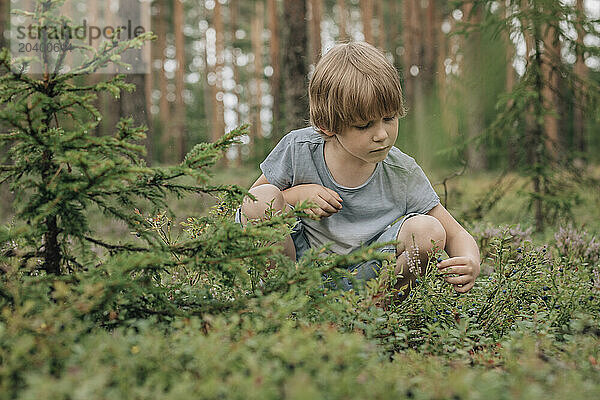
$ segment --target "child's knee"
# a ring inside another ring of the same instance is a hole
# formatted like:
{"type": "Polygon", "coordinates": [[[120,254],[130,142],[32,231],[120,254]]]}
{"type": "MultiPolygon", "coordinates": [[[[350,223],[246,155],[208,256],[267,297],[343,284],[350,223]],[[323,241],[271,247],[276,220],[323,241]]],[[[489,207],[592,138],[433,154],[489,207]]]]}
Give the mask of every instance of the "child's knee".
{"type": "Polygon", "coordinates": [[[419,249],[419,253],[424,254],[425,252],[429,253],[435,249],[444,250],[446,242],[446,232],[444,228],[437,218],[427,215],[417,215],[406,220],[403,225],[399,233],[398,238],[400,242],[398,250],[402,250],[408,249],[416,245],[419,249]]]}
{"type": "Polygon", "coordinates": [[[275,211],[281,211],[285,209],[286,205],[282,192],[275,186],[271,184],[263,184],[250,189],[249,192],[258,200],[254,201],[248,197],[244,198],[241,210],[241,221],[245,226],[246,220],[245,216],[251,219],[261,218],[265,216],[267,209],[271,208],[275,211]]]}

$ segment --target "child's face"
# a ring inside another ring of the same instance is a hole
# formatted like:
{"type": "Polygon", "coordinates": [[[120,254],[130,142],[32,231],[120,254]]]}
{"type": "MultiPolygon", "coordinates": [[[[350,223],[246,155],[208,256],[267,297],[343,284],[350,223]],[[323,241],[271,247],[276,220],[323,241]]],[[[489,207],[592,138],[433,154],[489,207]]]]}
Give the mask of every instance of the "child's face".
{"type": "Polygon", "coordinates": [[[376,163],[385,159],[396,140],[398,132],[398,120],[397,116],[392,116],[377,120],[357,122],[342,130],[341,134],[336,135],[337,139],[342,149],[351,155],[367,163],[376,163]]]}

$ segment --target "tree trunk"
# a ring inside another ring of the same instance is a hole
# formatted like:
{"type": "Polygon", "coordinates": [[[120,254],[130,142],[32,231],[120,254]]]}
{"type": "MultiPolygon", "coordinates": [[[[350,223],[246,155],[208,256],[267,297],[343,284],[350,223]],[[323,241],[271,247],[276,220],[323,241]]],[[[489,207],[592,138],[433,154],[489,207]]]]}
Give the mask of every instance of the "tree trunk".
{"type": "Polygon", "coordinates": [[[310,13],[311,17],[310,21],[311,33],[310,38],[312,55],[312,59],[311,61],[313,65],[316,65],[321,56],[321,26],[322,4],[322,0],[310,0],[310,13]]]}
{"type": "MultiPolygon", "coordinates": [[[[458,43],[462,39],[456,35],[450,37],[439,28],[437,31],[437,43],[439,43],[436,66],[437,70],[437,86],[439,93],[442,123],[447,136],[455,140],[458,136],[459,132],[457,112],[458,108],[458,100],[463,97],[458,94],[459,89],[456,84],[456,80],[446,74],[446,69],[445,60],[451,57],[451,49],[454,43],[458,43]]],[[[451,26],[450,30],[454,29],[451,26]]]]}
{"type": "MultiPolygon", "coordinates": [[[[5,36],[6,32],[10,29],[9,6],[10,0],[0,0],[0,49],[9,46],[9,42],[5,36]]],[[[3,200],[3,202],[7,207],[2,211],[8,212],[9,210],[8,206],[13,204],[14,198],[14,194],[9,191],[8,184],[0,184],[0,196],[3,200]]],[[[0,132],[5,132],[9,130],[9,128],[4,121],[0,121],[0,132]]],[[[0,151],[0,158],[2,158],[9,147],[4,145],[0,151]]],[[[4,143],[8,145],[8,141],[4,143]]]]}
{"type": "MultiPolygon", "coordinates": [[[[583,154],[586,152],[585,128],[585,118],[583,112],[583,98],[576,98],[574,102],[573,125],[573,139],[575,150],[583,154]]],[[[588,70],[584,62],[584,54],[580,49],[576,49],[576,54],[577,58],[574,67],[574,71],[578,78],[582,79],[587,78],[588,70]]],[[[585,14],[583,0],[576,0],[576,9],[578,13],[577,20],[581,22],[585,18],[585,14]]],[[[579,27],[577,41],[578,45],[583,45],[583,39],[584,33],[579,24],[576,25],[579,27]]]]}
{"type": "Polygon", "coordinates": [[[419,27],[420,15],[419,11],[420,9],[419,0],[404,0],[403,14],[404,28],[403,35],[404,57],[404,71],[403,71],[405,90],[405,96],[409,104],[414,103],[414,82],[418,77],[422,64],[420,48],[421,48],[421,37],[419,27]],[[418,68],[416,76],[411,71],[412,66],[418,68]]]}
{"type": "Polygon", "coordinates": [[[399,45],[399,39],[398,22],[400,21],[398,4],[396,0],[390,0],[388,4],[389,4],[389,14],[391,17],[391,22],[388,26],[384,26],[388,33],[389,49],[394,59],[394,64],[397,70],[401,70],[402,63],[401,58],[398,53],[399,45]]]}
{"type": "Polygon", "coordinates": [[[10,25],[9,10],[9,6],[10,0],[0,0],[0,49],[9,45],[7,38],[4,36],[9,29],[10,25]]]}
{"type": "Polygon", "coordinates": [[[535,63],[533,70],[535,74],[533,81],[533,88],[535,92],[539,97],[532,106],[532,114],[530,124],[532,122],[529,146],[532,148],[530,160],[528,160],[532,171],[532,181],[534,189],[534,196],[535,223],[537,232],[541,232],[544,227],[544,217],[543,196],[546,195],[545,186],[545,178],[542,167],[546,162],[544,152],[545,135],[544,134],[544,126],[541,120],[544,114],[543,105],[544,78],[543,75],[543,63],[541,51],[539,44],[542,39],[539,26],[534,26],[531,39],[535,53],[531,62],[535,63]]]}
{"type": "Polygon", "coordinates": [[[338,39],[339,41],[344,42],[348,40],[348,37],[346,25],[346,20],[348,17],[345,0],[337,0],[338,12],[339,12],[338,19],[339,34],[338,39]]]}
{"type": "Polygon", "coordinates": [[[264,26],[263,13],[264,15],[264,7],[262,1],[255,2],[255,12],[252,17],[251,28],[251,33],[252,51],[254,55],[254,62],[253,91],[252,96],[253,100],[252,115],[253,124],[251,129],[253,142],[252,145],[254,153],[256,152],[255,145],[257,140],[263,136],[261,117],[262,101],[263,94],[261,86],[263,79],[263,47],[262,34],[264,26]]]}
{"type": "MultiPolygon", "coordinates": [[[[121,116],[121,104],[123,97],[123,91],[121,92],[120,98],[116,98],[111,94],[104,92],[99,95],[99,109],[103,116],[99,131],[99,135],[114,135],[116,129],[115,127],[121,116]]],[[[118,22],[115,18],[114,13],[110,12],[104,12],[104,23],[108,26],[114,26],[118,24],[118,22]]],[[[103,75],[102,79],[107,78],[111,78],[112,76],[103,75]]]]}
{"type": "Polygon", "coordinates": [[[555,28],[544,26],[544,45],[542,61],[542,71],[543,87],[542,94],[545,111],[544,118],[544,126],[546,134],[545,145],[551,160],[556,161],[560,152],[561,142],[559,135],[558,120],[555,114],[558,114],[558,102],[559,98],[558,93],[559,76],[553,66],[561,63],[560,56],[560,49],[555,28]]]}
{"type": "MultiPolygon", "coordinates": [[[[467,87],[464,94],[467,113],[466,118],[467,139],[469,140],[466,151],[467,165],[474,170],[478,171],[486,168],[486,162],[485,151],[482,145],[477,146],[477,143],[473,142],[477,137],[481,135],[484,129],[484,122],[483,118],[484,111],[482,106],[481,91],[476,88],[479,78],[481,74],[479,70],[481,63],[479,57],[481,45],[481,34],[478,32],[472,32],[468,40],[464,42],[464,69],[467,80],[471,87],[467,87]]],[[[464,15],[470,17],[469,22],[475,25],[481,24],[481,12],[476,12],[472,13],[472,4],[469,3],[464,6],[464,15]]]]}
{"type": "MultiPolygon", "coordinates": [[[[153,100],[153,91],[155,87],[155,76],[153,63],[157,53],[157,51],[160,55],[160,50],[156,48],[154,42],[146,42],[145,46],[149,46],[150,48],[148,61],[149,65],[148,72],[145,80],[146,110],[148,128],[147,135],[147,151],[146,160],[148,165],[151,166],[156,159],[155,142],[156,138],[155,129],[154,116],[152,112],[153,100]]],[[[154,29],[153,24],[154,22],[152,16],[150,19],[150,30],[154,29]]],[[[151,4],[147,4],[149,14],[152,15],[151,8],[151,4]]]]}
{"type": "Polygon", "coordinates": [[[373,11],[373,7],[372,0],[361,0],[360,3],[361,13],[363,28],[363,32],[365,41],[371,44],[374,44],[373,40],[372,27],[373,11]]]}
{"type": "Polygon", "coordinates": [[[282,96],[281,95],[281,72],[280,49],[280,41],[279,43],[280,34],[278,25],[279,15],[276,0],[267,0],[268,23],[271,34],[270,39],[270,52],[271,64],[273,69],[273,73],[271,77],[271,93],[273,98],[272,115],[272,128],[273,136],[280,135],[281,127],[280,121],[281,117],[281,112],[280,105],[282,96]]]}
{"type": "Polygon", "coordinates": [[[436,52],[438,45],[435,41],[435,34],[436,30],[440,29],[440,24],[437,17],[438,15],[434,0],[428,0],[427,4],[424,34],[423,40],[424,46],[424,59],[423,78],[426,82],[427,88],[430,89],[433,87],[435,81],[436,61],[436,52]]]}
{"type": "MultiPolygon", "coordinates": [[[[506,46],[506,60],[505,58],[506,69],[505,76],[506,74],[505,89],[505,93],[512,93],[516,81],[515,70],[513,65],[514,55],[514,45],[509,36],[509,32],[504,32],[504,39],[506,46]]],[[[507,139],[506,143],[506,147],[508,159],[508,164],[511,169],[517,166],[518,160],[515,147],[511,141],[507,139]]],[[[502,11],[507,19],[510,15],[510,11],[506,6],[506,2],[502,3],[502,11]]],[[[509,102],[509,106],[513,105],[512,98],[509,102]]]]}
{"type": "MultiPolygon", "coordinates": [[[[135,90],[132,92],[121,92],[120,111],[120,116],[126,118],[132,117],[135,126],[143,125],[149,127],[149,112],[146,99],[151,94],[146,92],[146,83],[147,75],[144,73],[134,73],[126,76],[126,81],[135,85],[135,90]]],[[[124,2],[119,9],[119,16],[121,20],[131,20],[134,26],[144,26],[140,18],[144,13],[141,7],[147,7],[147,4],[132,2],[124,2]]],[[[122,58],[124,62],[133,66],[137,63],[144,62],[141,51],[129,50],[123,53],[122,58]]],[[[146,142],[147,156],[151,154],[151,139],[149,131],[146,142]]],[[[144,46],[150,46],[147,42],[144,46]]],[[[150,60],[145,60],[145,62],[150,62],[150,60]]]]}
{"type": "Polygon", "coordinates": [[[214,16],[214,25],[216,37],[216,80],[214,101],[215,106],[214,110],[215,116],[216,128],[213,132],[213,140],[216,140],[225,134],[223,95],[223,82],[224,56],[224,32],[223,13],[221,5],[219,1],[215,1],[214,16]]]}
{"type": "Polygon", "coordinates": [[[184,27],[184,8],[182,0],[174,0],[173,17],[174,27],[177,67],[175,75],[175,105],[173,123],[173,136],[175,140],[175,153],[176,157],[175,161],[178,163],[184,160],[186,149],[186,109],[183,94],[185,88],[184,81],[185,68],[186,64],[185,59],[185,41],[183,29],[184,27]]]}
{"type": "Polygon", "coordinates": [[[388,50],[386,33],[385,26],[385,0],[374,0],[375,9],[375,13],[377,16],[377,39],[378,47],[384,52],[388,50]]]}
{"type": "Polygon", "coordinates": [[[173,150],[169,150],[173,145],[175,141],[173,137],[173,131],[169,129],[171,115],[170,108],[170,103],[168,100],[168,82],[164,67],[166,61],[165,50],[167,46],[166,38],[168,30],[168,6],[166,0],[157,0],[156,5],[158,9],[158,13],[155,17],[156,23],[156,32],[157,38],[156,42],[157,56],[160,60],[160,68],[158,72],[158,78],[160,94],[159,103],[159,111],[158,116],[161,148],[161,161],[171,162],[174,158],[173,150]]]}
{"type": "MultiPolygon", "coordinates": [[[[233,77],[235,84],[234,92],[237,98],[237,102],[234,108],[234,110],[236,117],[236,125],[238,125],[241,119],[239,105],[241,102],[241,91],[238,90],[238,86],[240,82],[240,76],[237,64],[238,60],[235,51],[236,47],[236,32],[238,28],[239,0],[230,0],[230,31],[233,49],[232,54],[232,63],[233,77]]],[[[239,168],[242,164],[242,146],[234,143],[234,148],[236,151],[235,165],[239,168]]],[[[269,2],[273,2],[275,0],[269,0],[269,2]]]]}
{"type": "Polygon", "coordinates": [[[308,119],[307,82],[308,67],[307,66],[305,50],[307,47],[306,4],[304,1],[292,0],[284,0],[284,79],[286,83],[285,92],[286,122],[286,126],[288,130],[300,127],[305,126],[308,119]]]}
{"type": "MultiPolygon", "coordinates": [[[[216,79],[210,79],[210,77],[215,77],[216,75],[215,68],[216,70],[215,64],[209,62],[208,51],[209,43],[207,33],[207,29],[204,33],[204,59],[205,71],[204,75],[205,79],[204,92],[204,97],[205,113],[207,116],[208,123],[207,132],[209,132],[208,140],[213,141],[215,140],[215,133],[216,128],[215,111],[214,113],[216,98],[216,92],[215,87],[216,83],[216,79]]],[[[208,16],[206,12],[206,8],[203,7],[204,9],[206,20],[208,20],[208,16]]]]}
{"type": "MultiPolygon", "coordinates": [[[[87,16],[90,26],[99,26],[100,21],[98,21],[99,13],[98,7],[96,2],[90,2],[88,5],[88,12],[87,16]]],[[[98,73],[90,74],[86,76],[87,84],[92,85],[100,82],[100,77],[98,73]]],[[[99,94],[97,94],[97,99],[93,102],[93,106],[103,115],[104,113],[102,109],[102,96],[99,94]]],[[[94,128],[93,133],[94,136],[101,136],[102,124],[104,123],[100,120],[97,126],[94,128]]],[[[69,61],[65,58],[65,64],[69,66],[69,61]]],[[[70,50],[67,55],[71,54],[70,50]]]]}

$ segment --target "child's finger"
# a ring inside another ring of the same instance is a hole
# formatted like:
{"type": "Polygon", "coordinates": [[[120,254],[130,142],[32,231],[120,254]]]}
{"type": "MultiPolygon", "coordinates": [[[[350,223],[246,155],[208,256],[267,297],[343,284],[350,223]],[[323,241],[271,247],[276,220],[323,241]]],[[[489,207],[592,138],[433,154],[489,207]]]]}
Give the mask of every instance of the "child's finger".
{"type": "Polygon", "coordinates": [[[470,260],[466,257],[452,257],[438,263],[437,266],[440,270],[449,267],[459,265],[466,265],[469,261],[470,260]]]}
{"type": "Polygon", "coordinates": [[[464,265],[454,265],[445,268],[440,271],[442,274],[449,275],[453,274],[466,275],[471,274],[471,271],[472,272],[470,268],[464,265]]]}
{"type": "Polygon", "coordinates": [[[333,194],[329,191],[324,191],[319,194],[319,196],[329,203],[332,207],[336,208],[336,211],[342,208],[341,202],[337,200],[336,194],[337,195],[334,191],[333,194]]]}
{"type": "Polygon", "coordinates": [[[461,293],[465,293],[472,289],[474,285],[474,281],[473,281],[469,283],[462,286],[463,287],[454,286],[454,290],[457,292],[461,293]]]}
{"type": "Polygon", "coordinates": [[[324,187],[338,202],[342,202],[343,200],[339,194],[333,190],[329,188],[325,187],[324,187]]]}
{"type": "Polygon", "coordinates": [[[455,285],[463,285],[468,283],[472,281],[472,277],[467,275],[460,275],[462,276],[454,277],[444,277],[444,280],[449,283],[455,285]]]}
{"type": "Polygon", "coordinates": [[[316,215],[313,209],[304,209],[306,210],[302,210],[306,213],[310,219],[318,220],[320,217],[316,215]]]}
{"type": "Polygon", "coordinates": [[[322,210],[330,213],[334,213],[338,211],[338,210],[325,199],[320,196],[319,196],[316,202],[320,207],[322,210]]]}

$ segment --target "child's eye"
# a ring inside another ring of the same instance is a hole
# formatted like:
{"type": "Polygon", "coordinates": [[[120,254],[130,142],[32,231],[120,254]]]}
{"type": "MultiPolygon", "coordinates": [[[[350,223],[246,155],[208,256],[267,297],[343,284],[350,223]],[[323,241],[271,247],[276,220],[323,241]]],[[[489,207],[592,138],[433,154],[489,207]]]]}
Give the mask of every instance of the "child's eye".
{"type": "Polygon", "coordinates": [[[372,122],[370,122],[365,125],[357,125],[354,127],[360,130],[364,130],[368,128],[372,125],[372,122]]]}
{"type": "Polygon", "coordinates": [[[394,121],[396,118],[396,116],[394,116],[390,117],[384,118],[384,121],[389,122],[394,121]]]}

